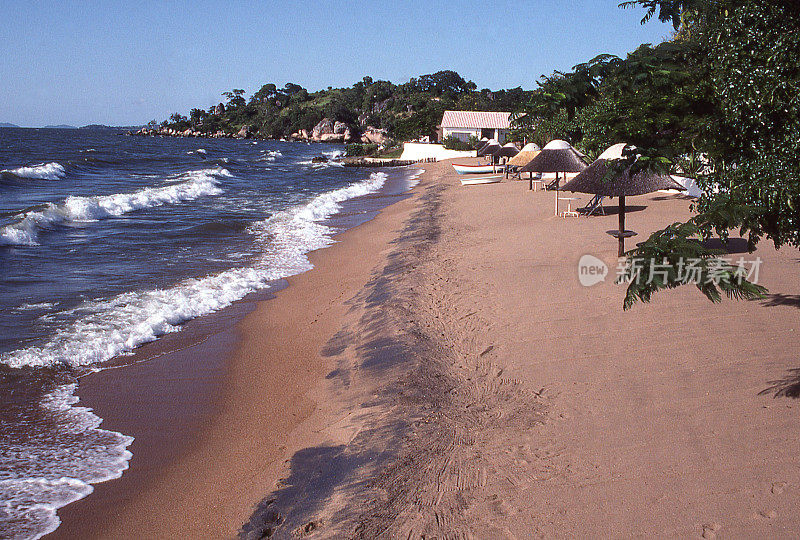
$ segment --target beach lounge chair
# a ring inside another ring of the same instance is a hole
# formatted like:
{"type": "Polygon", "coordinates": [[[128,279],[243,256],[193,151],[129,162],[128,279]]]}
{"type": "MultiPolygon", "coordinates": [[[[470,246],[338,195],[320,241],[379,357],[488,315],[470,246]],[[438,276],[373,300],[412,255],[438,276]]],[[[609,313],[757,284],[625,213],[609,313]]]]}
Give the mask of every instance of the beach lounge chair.
{"type": "Polygon", "coordinates": [[[548,184],[547,183],[544,187],[545,190],[557,190],[559,187],[559,185],[562,180],[562,178],[558,177],[548,184]]]}
{"type": "Polygon", "coordinates": [[[595,195],[585,206],[576,210],[582,215],[589,216],[597,214],[605,215],[603,204],[602,204],[604,197],[600,195],[595,195]]]}

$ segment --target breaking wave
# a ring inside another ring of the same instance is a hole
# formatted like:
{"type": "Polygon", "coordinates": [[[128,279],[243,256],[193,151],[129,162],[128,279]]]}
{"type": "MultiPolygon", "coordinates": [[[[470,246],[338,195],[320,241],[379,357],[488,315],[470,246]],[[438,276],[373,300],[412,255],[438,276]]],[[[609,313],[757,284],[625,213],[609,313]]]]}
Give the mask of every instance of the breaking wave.
{"type": "Polygon", "coordinates": [[[267,219],[252,225],[249,230],[264,247],[263,257],[252,267],[231,269],[214,275],[184,280],[171,288],[124,293],[108,300],[93,302],[79,308],[85,314],[71,325],[58,331],[42,346],[16,350],[0,355],[0,362],[13,367],[33,366],[42,367],[58,365],[85,366],[103,362],[121,354],[128,353],[141,344],[155,340],[161,335],[179,330],[179,325],[189,320],[221,309],[278,279],[303,272],[312,268],[306,253],[332,244],[333,229],[320,222],[337,213],[343,201],[375,192],[383,186],[387,177],[385,173],[372,173],[369,178],[346,187],[321,194],[304,204],[276,213],[267,219]]]}
{"type": "Polygon", "coordinates": [[[64,177],[66,173],[64,166],[57,162],[51,162],[36,165],[19,167],[14,169],[8,169],[0,170],[0,175],[21,178],[37,179],[56,180],[64,177]]]}
{"type": "Polygon", "coordinates": [[[0,228],[0,245],[37,245],[39,232],[44,229],[72,222],[80,222],[95,221],[142,209],[196,199],[203,196],[217,195],[222,193],[218,178],[231,175],[227,169],[217,167],[213,169],[208,169],[186,173],[175,179],[175,183],[162,187],[148,187],[136,192],[87,197],[81,196],[70,196],[60,203],[48,203],[43,209],[26,212],[18,217],[18,221],[0,228]]]}

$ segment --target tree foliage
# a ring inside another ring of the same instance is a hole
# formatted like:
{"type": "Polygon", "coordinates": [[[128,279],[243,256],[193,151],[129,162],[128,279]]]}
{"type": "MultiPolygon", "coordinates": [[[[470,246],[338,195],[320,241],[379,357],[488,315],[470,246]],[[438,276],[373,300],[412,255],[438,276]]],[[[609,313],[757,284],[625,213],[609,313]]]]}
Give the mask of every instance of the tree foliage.
{"type": "MultiPolygon", "coordinates": [[[[800,244],[800,104],[800,3],[784,0],[641,0],[621,3],[622,7],[644,7],[643,23],[657,15],[661,21],[671,21],[677,30],[673,39],[655,46],[643,45],[622,59],[604,55],[574,67],[570,73],[558,72],[541,80],[540,87],[514,117],[520,130],[526,130],[541,144],[545,139],[565,138],[593,156],[614,143],[625,142],[638,148],[636,166],[664,172],[693,172],[705,193],[694,207],[697,213],[689,222],[668,227],[627,253],[629,265],[635,258],[649,264],[695,257],[705,265],[716,264],[718,254],[702,248],[700,240],[715,234],[726,240],[731,229],[746,237],[752,250],[761,238],[771,239],[776,246],[800,244]]],[[[685,284],[671,275],[646,285],[630,282],[625,302],[626,309],[637,300],[648,301],[656,291],[685,284]]],[[[700,289],[710,300],[719,300],[721,291],[733,298],[757,298],[765,290],[745,281],[700,289]]]]}
{"type": "Polygon", "coordinates": [[[222,93],[227,102],[206,111],[192,108],[187,125],[202,132],[222,131],[235,134],[242,126],[249,126],[250,131],[264,137],[281,138],[304,129],[309,131],[324,118],[343,122],[356,131],[370,126],[387,130],[392,138],[399,140],[415,139],[424,136],[435,137],[444,110],[514,110],[530,97],[531,92],[518,88],[494,91],[488,89],[478,90],[476,85],[453,71],[446,70],[413,78],[406,83],[399,85],[367,76],[350,87],[334,88],[312,92],[292,82],[280,87],[273,83],[266,83],[246,101],[244,90],[236,89],[222,93]]]}

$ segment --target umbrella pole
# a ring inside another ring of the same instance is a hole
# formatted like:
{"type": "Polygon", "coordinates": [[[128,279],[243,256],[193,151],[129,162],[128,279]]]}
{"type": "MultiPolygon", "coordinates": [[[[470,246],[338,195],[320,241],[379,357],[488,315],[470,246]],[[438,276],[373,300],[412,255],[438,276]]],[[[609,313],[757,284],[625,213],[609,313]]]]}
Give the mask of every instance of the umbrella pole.
{"type": "Polygon", "coordinates": [[[555,216],[558,216],[558,197],[559,189],[560,185],[559,174],[560,173],[556,172],[556,177],[554,182],[555,184],[555,216]]]}
{"type": "Polygon", "coordinates": [[[619,244],[618,253],[618,257],[623,257],[625,250],[624,246],[625,220],[625,196],[623,195],[619,197],[619,235],[618,240],[619,244]]]}

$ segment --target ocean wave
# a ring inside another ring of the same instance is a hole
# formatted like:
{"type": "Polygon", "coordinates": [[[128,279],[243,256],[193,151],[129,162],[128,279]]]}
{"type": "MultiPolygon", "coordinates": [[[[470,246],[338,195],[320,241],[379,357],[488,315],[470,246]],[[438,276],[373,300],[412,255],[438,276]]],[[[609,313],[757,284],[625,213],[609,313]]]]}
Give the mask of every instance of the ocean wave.
{"type": "Polygon", "coordinates": [[[330,151],[324,151],[320,153],[328,159],[322,162],[315,162],[312,160],[304,160],[296,162],[300,165],[303,165],[317,169],[325,169],[331,167],[344,167],[344,163],[340,160],[347,155],[345,150],[332,150],[330,151]]]}
{"type": "Polygon", "coordinates": [[[409,177],[408,181],[408,185],[409,189],[414,187],[419,184],[420,180],[419,179],[423,172],[425,172],[421,169],[418,169],[409,177]]]}
{"type": "Polygon", "coordinates": [[[43,302],[39,303],[25,303],[17,307],[14,311],[21,311],[38,310],[54,308],[55,304],[50,302],[43,302]]]}
{"type": "Polygon", "coordinates": [[[344,150],[333,150],[331,151],[323,151],[322,154],[326,156],[330,159],[340,159],[346,156],[346,151],[344,150]]]}
{"type": "Polygon", "coordinates": [[[337,213],[343,201],[378,191],[386,181],[385,173],[373,173],[368,179],[319,195],[307,203],[277,213],[265,220],[252,225],[248,229],[263,246],[263,256],[253,267],[232,269],[215,275],[185,280],[171,288],[121,294],[111,299],[82,306],[81,311],[87,313],[70,326],[60,330],[44,345],[0,354],[0,362],[16,368],[27,366],[44,367],[57,365],[84,366],[100,363],[125,353],[164,334],[177,331],[183,322],[221,309],[278,279],[303,272],[312,268],[306,253],[332,244],[333,229],[320,222],[337,213]]]}
{"type": "Polygon", "coordinates": [[[3,477],[0,481],[0,527],[3,531],[3,537],[36,539],[55,530],[61,522],[55,513],[58,509],[91,493],[93,484],[117,478],[128,468],[128,463],[132,455],[126,448],[134,441],[132,437],[98,428],[102,420],[86,407],[75,406],[79,399],[74,394],[76,384],[58,386],[43,397],[38,406],[51,425],[51,430],[41,432],[31,429],[24,440],[8,444],[0,458],[1,469],[19,474],[19,478],[3,477]]]}
{"type": "Polygon", "coordinates": [[[275,161],[277,157],[281,157],[283,155],[280,151],[274,150],[261,150],[262,157],[257,158],[257,161],[275,161]]]}
{"type": "Polygon", "coordinates": [[[94,221],[115,216],[119,216],[132,211],[191,200],[204,196],[218,195],[223,192],[219,185],[218,177],[230,176],[230,172],[223,168],[219,167],[186,173],[175,178],[176,182],[165,187],[148,187],[136,192],[89,197],[79,196],[70,196],[60,203],[49,203],[41,210],[29,211],[19,216],[18,222],[0,228],[0,245],[38,245],[38,235],[41,230],[66,223],[94,221]]]}
{"type": "Polygon", "coordinates": [[[9,176],[20,178],[56,180],[64,177],[66,173],[64,166],[57,162],[50,162],[29,166],[25,166],[12,169],[8,169],[0,170],[0,175],[9,176]]]}
{"type": "Polygon", "coordinates": [[[344,167],[343,163],[339,161],[314,162],[311,160],[304,160],[296,162],[300,165],[304,165],[316,169],[325,169],[331,167],[344,167]]]}

